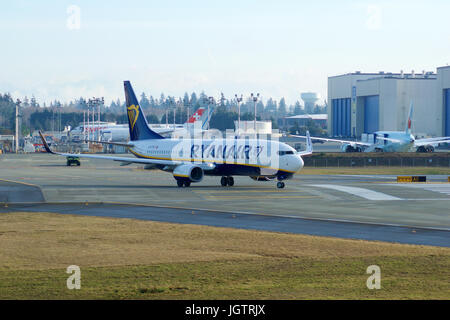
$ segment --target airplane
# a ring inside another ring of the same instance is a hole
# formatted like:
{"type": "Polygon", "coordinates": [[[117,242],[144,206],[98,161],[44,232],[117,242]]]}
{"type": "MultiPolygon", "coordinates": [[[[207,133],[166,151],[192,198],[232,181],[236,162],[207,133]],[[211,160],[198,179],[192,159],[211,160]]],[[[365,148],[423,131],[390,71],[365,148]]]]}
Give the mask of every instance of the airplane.
{"type": "Polygon", "coordinates": [[[55,152],[51,150],[41,132],[39,132],[46,152],[60,156],[119,161],[123,165],[134,163],[140,164],[151,165],[158,169],[172,173],[179,187],[188,187],[193,183],[201,182],[205,175],[221,177],[220,182],[223,187],[235,185],[233,176],[247,176],[257,181],[266,181],[277,180],[277,188],[285,188],[284,180],[291,179],[304,165],[302,156],[312,154],[312,142],[307,131],[307,147],[305,151],[298,152],[287,144],[272,140],[262,139],[239,138],[235,135],[218,139],[199,139],[192,136],[182,139],[165,138],[151,129],[148,124],[142,109],[139,105],[130,82],[124,81],[125,92],[130,141],[126,143],[112,142],[104,142],[109,144],[125,146],[136,158],[125,157],[62,153],[55,152]]]}
{"type": "MultiPolygon", "coordinates": [[[[374,132],[374,143],[360,141],[356,141],[336,139],[315,137],[311,137],[312,140],[335,142],[338,142],[342,144],[341,150],[344,152],[408,152],[412,151],[421,152],[434,152],[434,147],[440,143],[450,143],[450,137],[441,137],[418,139],[417,140],[411,132],[411,127],[413,111],[413,104],[411,103],[408,117],[407,119],[405,131],[380,131],[374,132]]],[[[289,135],[295,137],[306,138],[306,136],[296,135],[289,135]]]]}
{"type": "MultiPolygon", "coordinates": [[[[153,131],[161,135],[173,134],[177,135],[181,135],[187,130],[193,130],[196,125],[201,123],[201,131],[199,127],[196,132],[197,133],[203,132],[205,129],[212,113],[213,109],[211,107],[208,117],[208,112],[204,112],[208,109],[205,107],[199,107],[193,115],[189,118],[187,122],[182,125],[178,125],[174,126],[157,124],[149,125],[153,131]]],[[[128,125],[124,125],[122,126],[118,126],[106,128],[100,131],[99,141],[103,141],[125,141],[129,139],[129,132],[128,125]]],[[[98,142],[98,141],[88,140],[91,142],[98,142]]]]}
{"type": "Polygon", "coordinates": [[[121,128],[124,126],[120,124],[116,124],[115,122],[107,122],[101,121],[103,122],[96,122],[92,123],[92,121],[88,126],[87,121],[85,125],[81,124],[71,130],[70,130],[69,134],[71,138],[71,140],[77,142],[82,140],[84,130],[88,131],[93,135],[97,135],[97,132],[99,132],[113,128],[121,128]]]}

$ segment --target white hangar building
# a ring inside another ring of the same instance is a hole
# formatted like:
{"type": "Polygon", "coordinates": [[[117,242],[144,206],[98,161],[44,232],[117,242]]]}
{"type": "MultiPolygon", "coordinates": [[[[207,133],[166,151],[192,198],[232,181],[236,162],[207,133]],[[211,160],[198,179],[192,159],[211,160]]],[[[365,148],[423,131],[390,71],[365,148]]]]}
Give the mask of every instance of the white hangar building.
{"type": "Polygon", "coordinates": [[[363,133],[372,133],[376,131],[386,130],[399,131],[405,130],[411,101],[414,107],[413,112],[412,130],[413,134],[420,137],[437,136],[450,136],[450,67],[437,68],[437,72],[423,72],[419,74],[411,73],[364,73],[358,72],[328,77],[328,135],[336,137],[359,137],[363,133]]]}

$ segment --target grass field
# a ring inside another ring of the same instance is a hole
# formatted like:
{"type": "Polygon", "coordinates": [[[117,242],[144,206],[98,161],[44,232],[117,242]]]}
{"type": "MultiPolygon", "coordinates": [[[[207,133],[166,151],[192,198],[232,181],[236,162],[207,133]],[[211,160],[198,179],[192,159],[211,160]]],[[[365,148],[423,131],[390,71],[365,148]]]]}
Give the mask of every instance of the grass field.
{"type": "Polygon", "coordinates": [[[0,299],[450,299],[450,249],[297,235],[133,220],[23,212],[0,215],[0,299]],[[376,264],[381,267],[381,290],[369,290],[366,286],[366,267],[376,264]],[[68,290],[66,286],[66,268],[70,265],[78,265],[81,269],[81,290],[68,290]]]}
{"type": "Polygon", "coordinates": [[[318,167],[305,167],[299,171],[299,174],[309,174],[313,175],[326,174],[352,174],[356,175],[360,174],[363,175],[370,174],[377,175],[375,174],[390,175],[450,175],[450,167],[393,167],[375,166],[373,167],[330,167],[326,168],[318,167]]]}

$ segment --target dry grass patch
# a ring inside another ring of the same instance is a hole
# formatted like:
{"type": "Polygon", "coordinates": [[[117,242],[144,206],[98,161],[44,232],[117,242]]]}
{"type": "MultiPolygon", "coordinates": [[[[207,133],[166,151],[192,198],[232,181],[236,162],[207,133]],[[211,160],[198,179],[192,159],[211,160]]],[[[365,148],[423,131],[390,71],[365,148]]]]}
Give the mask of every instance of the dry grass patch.
{"type": "Polygon", "coordinates": [[[450,248],[445,248],[384,243],[234,229],[133,220],[44,213],[19,213],[0,214],[0,299],[230,299],[363,299],[367,298],[394,299],[448,299],[450,290],[450,248]],[[365,285],[367,277],[365,268],[372,264],[380,265],[382,272],[382,290],[368,290],[365,285]],[[68,290],[66,286],[66,267],[73,264],[80,266],[82,271],[82,290],[68,290]]]}
{"type": "Polygon", "coordinates": [[[33,269],[62,268],[72,264],[83,266],[113,266],[227,260],[271,257],[284,258],[295,258],[306,257],[320,259],[333,258],[384,256],[408,256],[449,254],[450,248],[404,245],[380,242],[374,242],[257,231],[165,223],[127,219],[119,219],[45,213],[22,213],[0,214],[0,239],[2,246],[0,253],[0,269],[33,269]]]}

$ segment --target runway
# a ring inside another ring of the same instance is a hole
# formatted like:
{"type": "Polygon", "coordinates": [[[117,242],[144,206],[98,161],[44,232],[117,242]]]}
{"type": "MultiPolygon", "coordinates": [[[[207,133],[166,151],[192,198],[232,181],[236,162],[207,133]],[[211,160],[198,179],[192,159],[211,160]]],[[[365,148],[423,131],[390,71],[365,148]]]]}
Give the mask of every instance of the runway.
{"type": "Polygon", "coordinates": [[[170,173],[143,169],[135,166],[120,167],[118,163],[101,160],[82,160],[82,167],[65,167],[65,159],[45,154],[34,155],[1,157],[0,165],[1,186],[25,187],[40,191],[46,204],[39,203],[26,192],[14,201],[7,201],[0,188],[1,202],[9,202],[8,208],[2,207],[0,212],[19,210],[82,214],[228,227],[297,233],[347,238],[442,246],[450,246],[450,185],[447,181],[447,176],[428,176],[430,183],[410,185],[395,183],[396,176],[364,175],[296,175],[294,179],[287,182],[287,189],[278,190],[273,182],[256,182],[247,177],[235,177],[235,187],[219,187],[219,177],[206,177],[203,181],[188,188],[179,189],[170,173]]]}
{"type": "Polygon", "coordinates": [[[81,204],[67,203],[65,204],[35,204],[11,205],[6,208],[0,208],[0,213],[9,212],[50,212],[62,214],[71,214],[91,216],[135,219],[175,223],[213,226],[220,227],[260,230],[275,232],[291,233],[355,239],[385,241],[402,243],[450,247],[449,237],[450,231],[419,228],[401,227],[382,225],[332,221],[276,216],[271,215],[238,213],[219,211],[201,210],[148,206],[102,203],[89,203],[81,204]]]}

